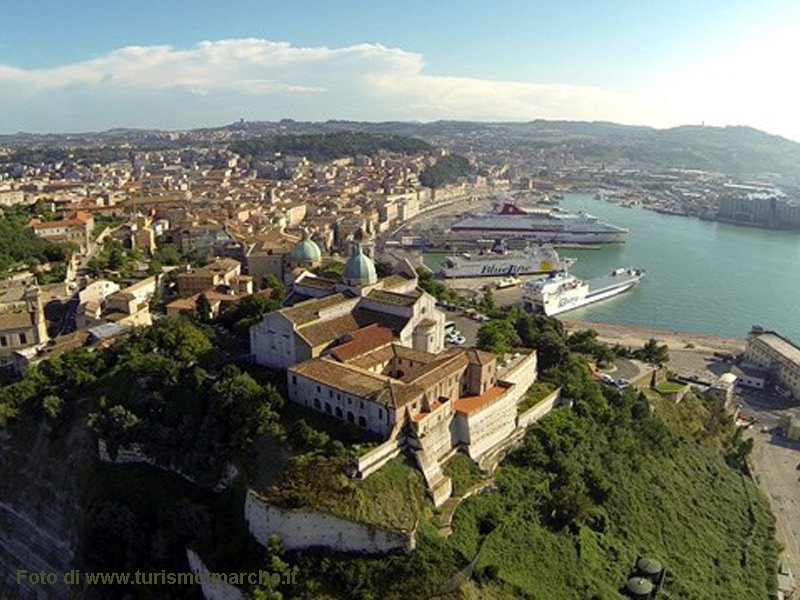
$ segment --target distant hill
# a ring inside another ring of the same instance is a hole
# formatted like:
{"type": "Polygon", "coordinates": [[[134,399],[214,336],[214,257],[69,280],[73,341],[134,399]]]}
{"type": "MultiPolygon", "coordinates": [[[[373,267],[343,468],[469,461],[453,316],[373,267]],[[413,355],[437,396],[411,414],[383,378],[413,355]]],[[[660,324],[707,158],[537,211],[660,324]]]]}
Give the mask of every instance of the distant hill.
{"type": "Polygon", "coordinates": [[[305,156],[313,161],[326,161],[359,154],[372,155],[382,150],[399,153],[413,153],[432,149],[430,145],[421,139],[403,136],[346,131],[342,132],[317,134],[287,134],[239,141],[231,144],[230,148],[236,152],[260,158],[274,157],[276,153],[305,156]]]}
{"type": "Polygon", "coordinates": [[[369,153],[375,147],[401,152],[416,150],[397,138],[418,138],[412,142],[420,145],[422,139],[437,145],[451,146],[457,153],[480,147],[533,152],[553,150],[577,159],[644,168],[682,168],[707,170],[740,175],[771,173],[794,177],[800,176],[800,143],[748,127],[683,126],[666,129],[601,122],[537,120],[519,123],[500,122],[438,121],[426,123],[406,121],[366,122],[336,120],[312,122],[284,119],[280,121],[239,122],[219,127],[183,131],[181,139],[174,139],[167,131],[124,129],[115,129],[104,132],[62,135],[52,134],[19,134],[0,136],[0,145],[32,147],[128,146],[138,149],[154,149],[176,147],[191,143],[193,137],[203,143],[220,144],[219,133],[228,134],[236,148],[253,152],[300,152],[305,149],[319,159],[357,152],[369,153]],[[357,143],[342,134],[367,134],[380,137],[370,140],[363,138],[357,143]],[[308,144],[308,139],[296,140],[293,136],[333,136],[308,144]],[[268,143],[254,144],[253,138],[270,138],[268,143]]]}

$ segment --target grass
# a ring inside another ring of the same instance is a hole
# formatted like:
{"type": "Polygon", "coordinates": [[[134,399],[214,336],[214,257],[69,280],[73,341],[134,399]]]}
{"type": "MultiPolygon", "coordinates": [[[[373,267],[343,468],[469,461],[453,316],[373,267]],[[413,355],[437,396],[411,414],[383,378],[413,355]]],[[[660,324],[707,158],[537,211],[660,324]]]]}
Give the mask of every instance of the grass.
{"type": "Polygon", "coordinates": [[[452,457],[445,465],[443,470],[445,475],[451,478],[453,483],[453,496],[461,496],[474,485],[484,480],[485,476],[481,471],[476,463],[467,455],[459,452],[452,457]]]}
{"type": "Polygon", "coordinates": [[[683,392],[686,388],[686,384],[681,383],[667,380],[657,385],[655,389],[661,394],[670,394],[679,393],[683,392]]]}
{"type": "Polygon", "coordinates": [[[527,391],[522,401],[518,407],[518,413],[523,413],[537,404],[545,398],[555,390],[556,386],[550,383],[538,381],[532,384],[530,388],[527,391]]]}
{"type": "Polygon", "coordinates": [[[307,508],[326,512],[360,522],[388,528],[411,529],[419,518],[429,519],[433,514],[433,505],[427,496],[424,479],[420,471],[403,455],[391,460],[365,480],[352,480],[346,474],[347,459],[305,455],[294,459],[283,472],[279,486],[264,490],[267,500],[288,508],[307,508]]]}
{"type": "MultiPolygon", "coordinates": [[[[558,409],[529,430],[524,445],[499,466],[494,477],[498,489],[474,495],[460,504],[453,517],[451,537],[443,538],[430,530],[431,503],[424,496],[424,483],[413,465],[399,457],[364,482],[352,482],[349,492],[337,498],[339,512],[361,520],[402,523],[405,512],[420,516],[417,548],[410,556],[364,557],[296,553],[292,557],[332,598],[376,598],[435,597],[446,582],[478,556],[474,573],[458,590],[441,598],[617,599],[637,555],[644,554],[660,560],[671,574],[659,600],[734,598],[768,598],[774,590],[778,547],[774,537],[774,521],[767,503],[750,479],[727,465],[720,449],[728,431],[720,426],[720,413],[712,403],[688,393],[686,401],[676,406],[654,391],[647,391],[655,416],[641,402],[623,410],[614,404],[587,415],[585,410],[558,409]],[[553,460],[572,478],[591,486],[592,478],[599,478],[604,498],[591,500],[587,515],[565,525],[553,520],[549,503],[559,476],[553,460]],[[593,476],[575,475],[588,468],[593,476]]],[[[444,468],[453,479],[458,494],[478,476],[466,455],[457,455],[444,468]]],[[[308,592],[300,598],[321,597],[308,592]]]]}

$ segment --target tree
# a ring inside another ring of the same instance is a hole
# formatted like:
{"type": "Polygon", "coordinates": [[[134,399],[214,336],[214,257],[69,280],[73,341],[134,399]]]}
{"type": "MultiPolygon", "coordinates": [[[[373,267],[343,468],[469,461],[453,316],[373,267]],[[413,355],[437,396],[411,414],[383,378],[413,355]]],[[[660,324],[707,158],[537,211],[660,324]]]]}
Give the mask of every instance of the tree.
{"type": "Polygon", "coordinates": [[[201,323],[206,323],[210,321],[212,317],[212,308],[210,302],[205,294],[201,293],[198,297],[196,303],[196,314],[201,323]]]}
{"type": "Polygon", "coordinates": [[[659,345],[654,338],[650,338],[645,344],[642,349],[636,351],[634,355],[636,358],[661,367],[669,361],[669,356],[668,347],[665,345],[659,345]]]}
{"type": "Polygon", "coordinates": [[[184,262],[183,257],[177,247],[172,244],[164,244],[157,249],[155,259],[164,264],[173,266],[182,264],[184,262]]]}
{"type": "Polygon", "coordinates": [[[274,275],[269,273],[262,281],[261,289],[271,289],[272,291],[271,297],[281,303],[285,298],[287,294],[287,287],[274,275]]]}
{"type": "Polygon", "coordinates": [[[520,345],[520,340],[512,323],[506,320],[493,320],[481,326],[478,333],[477,347],[483,350],[497,354],[507,353],[515,346],[520,345]]]}
{"type": "Polygon", "coordinates": [[[219,420],[228,423],[231,443],[235,448],[244,449],[252,440],[253,436],[264,428],[277,417],[272,406],[268,403],[265,391],[248,373],[242,373],[236,366],[228,365],[223,368],[221,375],[211,388],[210,397],[214,406],[214,412],[219,420]]]}
{"type": "Polygon", "coordinates": [[[481,303],[481,307],[484,312],[489,312],[495,309],[495,303],[491,287],[487,287],[484,292],[481,303]]]}
{"type": "Polygon", "coordinates": [[[53,395],[46,395],[42,401],[42,408],[46,416],[55,421],[61,414],[63,406],[63,400],[57,396],[53,395]]]}

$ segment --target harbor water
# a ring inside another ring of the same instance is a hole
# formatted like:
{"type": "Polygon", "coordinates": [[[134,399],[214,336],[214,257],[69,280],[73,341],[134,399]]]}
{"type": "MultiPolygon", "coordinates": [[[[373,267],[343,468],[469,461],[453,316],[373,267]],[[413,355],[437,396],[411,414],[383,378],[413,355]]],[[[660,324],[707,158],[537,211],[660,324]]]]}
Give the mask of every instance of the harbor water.
{"type": "Polygon", "coordinates": [[[634,289],[619,296],[560,315],[565,319],[612,323],[648,328],[705,333],[730,337],[744,337],[754,323],[776,330],[800,343],[800,233],[759,229],[662,214],[640,208],[628,208],[593,198],[590,194],[567,194],[559,206],[567,210],[587,212],[613,224],[628,228],[630,232],[626,243],[593,249],[562,249],[560,254],[579,259],[571,271],[579,277],[592,278],[607,274],[617,267],[645,268],[647,275],[634,289]]]}

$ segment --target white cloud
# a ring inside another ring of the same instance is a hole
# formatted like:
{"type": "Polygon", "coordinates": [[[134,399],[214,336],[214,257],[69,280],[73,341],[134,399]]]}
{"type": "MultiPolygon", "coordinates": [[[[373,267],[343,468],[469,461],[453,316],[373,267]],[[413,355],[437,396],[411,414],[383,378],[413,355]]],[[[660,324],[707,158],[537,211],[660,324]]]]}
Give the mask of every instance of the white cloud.
{"type": "Polygon", "coordinates": [[[129,46],[90,60],[43,69],[22,69],[0,64],[0,131],[69,131],[126,126],[176,128],[221,124],[242,117],[255,120],[288,117],[300,119],[439,119],[524,120],[543,118],[601,120],[658,125],[676,125],[678,117],[689,114],[649,100],[647,96],[594,87],[556,83],[532,83],[427,75],[422,55],[375,44],[362,44],[339,48],[294,46],[288,43],[257,39],[241,39],[199,43],[185,50],[167,46],[129,46]]]}

